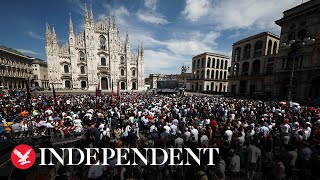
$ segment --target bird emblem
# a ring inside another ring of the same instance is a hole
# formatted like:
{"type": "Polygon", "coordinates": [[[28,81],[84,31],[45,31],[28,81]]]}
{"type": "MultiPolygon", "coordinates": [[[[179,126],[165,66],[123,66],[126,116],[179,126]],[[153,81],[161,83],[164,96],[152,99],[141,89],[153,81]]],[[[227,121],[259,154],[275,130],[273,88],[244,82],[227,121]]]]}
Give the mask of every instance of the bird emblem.
{"type": "Polygon", "coordinates": [[[27,150],[25,154],[23,156],[21,152],[16,149],[14,149],[14,154],[19,158],[18,163],[19,161],[20,165],[24,165],[30,163],[31,163],[31,161],[27,161],[27,160],[29,157],[29,155],[32,150],[32,149],[27,150]]]}

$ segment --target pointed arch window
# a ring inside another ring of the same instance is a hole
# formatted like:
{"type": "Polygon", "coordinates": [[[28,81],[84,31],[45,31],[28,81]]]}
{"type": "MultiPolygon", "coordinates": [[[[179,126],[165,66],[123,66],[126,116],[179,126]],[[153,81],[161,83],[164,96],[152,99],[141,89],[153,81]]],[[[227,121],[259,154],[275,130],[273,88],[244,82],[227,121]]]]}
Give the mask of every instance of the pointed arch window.
{"type": "Polygon", "coordinates": [[[101,34],[99,38],[100,40],[100,49],[105,50],[106,48],[106,38],[102,35],[101,34]]]}
{"type": "Polygon", "coordinates": [[[64,65],[64,71],[65,73],[69,73],[69,66],[68,65],[64,65]]]}
{"type": "Polygon", "coordinates": [[[132,76],[136,76],[136,71],[134,70],[132,70],[132,76]]]}
{"type": "Polygon", "coordinates": [[[122,56],[121,55],[120,64],[125,64],[125,58],[122,56]]]}
{"type": "Polygon", "coordinates": [[[80,70],[81,74],[85,74],[85,70],[84,66],[80,66],[80,70]]]}
{"type": "Polygon", "coordinates": [[[106,66],[106,60],[103,56],[101,59],[101,64],[102,66],[106,66]]]}
{"type": "Polygon", "coordinates": [[[84,61],[85,59],[85,55],[83,51],[79,51],[79,57],[80,61],[84,61]]]}

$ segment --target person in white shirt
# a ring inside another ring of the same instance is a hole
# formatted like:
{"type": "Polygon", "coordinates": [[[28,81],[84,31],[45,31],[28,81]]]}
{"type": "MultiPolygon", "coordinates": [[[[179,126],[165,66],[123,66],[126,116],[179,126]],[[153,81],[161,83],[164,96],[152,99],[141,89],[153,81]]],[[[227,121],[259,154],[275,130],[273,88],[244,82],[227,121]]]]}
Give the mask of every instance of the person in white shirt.
{"type": "Polygon", "coordinates": [[[206,136],[205,134],[201,136],[200,141],[202,147],[208,147],[209,143],[209,138],[208,140],[207,134],[206,136]]]}
{"type": "Polygon", "coordinates": [[[171,131],[170,131],[172,136],[175,136],[177,132],[177,126],[174,124],[173,123],[170,127],[171,131]]]}
{"type": "Polygon", "coordinates": [[[226,130],[224,134],[229,142],[231,142],[232,137],[233,133],[228,126],[228,130],[226,130]]]}
{"type": "Polygon", "coordinates": [[[229,168],[231,173],[231,177],[230,178],[231,180],[236,179],[238,179],[240,176],[240,157],[235,153],[233,149],[231,149],[230,152],[230,164],[229,168]]]}
{"type": "Polygon", "coordinates": [[[164,128],[166,131],[166,133],[170,134],[170,132],[171,128],[170,128],[168,123],[167,122],[165,126],[164,127],[164,128]]]}
{"type": "Polygon", "coordinates": [[[184,140],[185,142],[189,142],[191,135],[190,131],[189,131],[187,127],[186,130],[184,134],[184,140]]]}
{"type": "Polygon", "coordinates": [[[101,121],[99,126],[98,129],[101,133],[102,132],[105,126],[105,123],[102,121],[101,121]]]}
{"type": "Polygon", "coordinates": [[[191,127],[191,134],[195,137],[195,141],[198,142],[198,130],[196,129],[192,126],[191,127]]]}
{"type": "Polygon", "coordinates": [[[175,139],[175,143],[174,144],[176,148],[183,148],[184,144],[184,140],[179,136],[179,137],[175,139]]]}
{"type": "Polygon", "coordinates": [[[258,160],[261,156],[261,150],[256,146],[257,144],[257,142],[255,141],[249,145],[247,149],[247,179],[252,180],[254,176],[257,169],[257,162],[258,160]]]}

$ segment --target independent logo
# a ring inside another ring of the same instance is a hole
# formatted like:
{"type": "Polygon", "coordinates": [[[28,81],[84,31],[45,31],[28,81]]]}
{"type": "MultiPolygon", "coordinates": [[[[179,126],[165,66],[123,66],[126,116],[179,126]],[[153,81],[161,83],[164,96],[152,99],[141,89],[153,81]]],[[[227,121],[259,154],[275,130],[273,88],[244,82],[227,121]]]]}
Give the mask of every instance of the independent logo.
{"type": "Polygon", "coordinates": [[[11,160],[14,166],[19,169],[27,169],[31,167],[35,162],[36,158],[36,154],[33,148],[28,145],[24,144],[20,144],[13,149],[11,153],[11,160]]]}

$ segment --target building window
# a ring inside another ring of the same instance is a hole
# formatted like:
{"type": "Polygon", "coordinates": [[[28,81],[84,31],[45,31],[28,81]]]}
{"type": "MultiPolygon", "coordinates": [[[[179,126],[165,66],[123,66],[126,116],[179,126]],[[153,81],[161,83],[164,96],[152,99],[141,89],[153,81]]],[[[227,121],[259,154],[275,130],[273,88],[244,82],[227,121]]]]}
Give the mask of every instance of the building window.
{"type": "Polygon", "coordinates": [[[259,75],[260,71],[260,61],[259,60],[255,60],[252,65],[252,75],[259,75]]]}
{"type": "Polygon", "coordinates": [[[101,64],[102,66],[106,66],[106,60],[103,56],[103,58],[101,58],[101,64]]]}
{"type": "Polygon", "coordinates": [[[217,58],[216,68],[218,69],[219,68],[219,64],[220,60],[218,59],[217,58]]]}
{"type": "Polygon", "coordinates": [[[196,65],[196,60],[194,60],[193,63],[193,69],[195,69],[196,65]]]}
{"type": "Polygon", "coordinates": [[[65,73],[69,73],[69,66],[68,65],[64,65],[64,71],[65,73]]]}
{"type": "Polygon", "coordinates": [[[215,68],[215,58],[213,58],[212,61],[212,68],[215,68]]]}
{"type": "Polygon", "coordinates": [[[225,70],[224,75],[224,80],[228,79],[227,78],[227,74],[225,70]]]}
{"type": "Polygon", "coordinates": [[[132,76],[136,76],[136,74],[135,70],[132,70],[132,76]]]}
{"type": "Polygon", "coordinates": [[[210,70],[208,68],[206,78],[209,79],[210,77],[210,70]]]}
{"type": "Polygon", "coordinates": [[[84,61],[85,59],[85,55],[81,50],[79,53],[79,57],[80,61],[84,61]]]}
{"type": "Polygon", "coordinates": [[[125,69],[121,69],[121,76],[124,76],[125,75],[124,70],[125,69]]]}
{"type": "Polygon", "coordinates": [[[238,46],[235,50],[235,55],[234,59],[235,57],[234,61],[239,61],[240,59],[241,52],[241,48],[239,47],[238,46]]]}
{"type": "Polygon", "coordinates": [[[268,63],[267,65],[266,74],[269,75],[273,73],[273,63],[268,63]]]}
{"type": "Polygon", "coordinates": [[[254,57],[258,57],[262,55],[262,50],[263,42],[261,41],[257,41],[255,44],[255,46],[254,57]]]}
{"type": "Polygon", "coordinates": [[[224,62],[221,58],[220,69],[223,69],[224,62]]]}
{"type": "Polygon", "coordinates": [[[202,60],[201,67],[204,68],[205,66],[205,59],[203,57],[202,60]]]}
{"type": "Polygon", "coordinates": [[[248,75],[249,71],[248,73],[249,69],[249,64],[250,63],[247,62],[243,63],[242,68],[242,75],[248,75]]]}
{"type": "Polygon", "coordinates": [[[215,79],[219,79],[219,71],[217,70],[216,72],[215,79]]]}
{"type": "Polygon", "coordinates": [[[238,76],[239,74],[239,64],[234,64],[233,69],[233,74],[234,76],[238,76]]]}
{"type": "Polygon", "coordinates": [[[100,38],[100,49],[105,50],[106,48],[106,38],[102,35],[98,38],[100,38]]]}
{"type": "Polygon", "coordinates": [[[276,54],[278,49],[277,44],[277,42],[274,42],[273,48],[273,52],[271,53],[276,54]]]}
{"type": "Polygon", "coordinates": [[[214,70],[212,70],[211,73],[211,79],[214,79],[214,70]]]}
{"type": "Polygon", "coordinates": [[[220,71],[220,77],[219,75],[220,79],[223,79],[223,73],[224,72],[220,71]]]}
{"type": "Polygon", "coordinates": [[[201,79],[205,79],[204,78],[205,73],[203,69],[201,72],[201,79]]]}
{"type": "Polygon", "coordinates": [[[197,68],[200,68],[200,59],[198,59],[197,64],[197,68]]]}
{"type": "Polygon", "coordinates": [[[85,74],[85,70],[84,66],[80,66],[80,70],[81,74],[85,74]]]}
{"type": "Polygon", "coordinates": [[[125,60],[123,56],[121,56],[120,62],[121,64],[125,64],[125,60]]]}
{"type": "Polygon", "coordinates": [[[224,69],[227,69],[228,65],[228,61],[226,59],[224,69]]]}
{"type": "Polygon", "coordinates": [[[210,68],[211,63],[211,59],[212,58],[208,57],[207,64],[207,68],[210,68]]]}
{"type": "Polygon", "coordinates": [[[247,44],[244,49],[244,59],[249,59],[250,58],[251,46],[250,44],[247,44]]]}
{"type": "Polygon", "coordinates": [[[270,55],[272,51],[272,42],[270,39],[268,42],[267,55],[270,55]]]}

